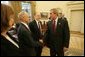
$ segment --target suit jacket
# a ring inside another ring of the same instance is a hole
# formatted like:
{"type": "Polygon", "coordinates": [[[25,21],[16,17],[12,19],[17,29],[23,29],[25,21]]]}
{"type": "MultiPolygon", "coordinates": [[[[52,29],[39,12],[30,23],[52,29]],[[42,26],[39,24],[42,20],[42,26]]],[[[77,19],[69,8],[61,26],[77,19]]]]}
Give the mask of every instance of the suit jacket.
{"type": "Polygon", "coordinates": [[[64,48],[62,47],[68,47],[69,45],[70,34],[68,24],[68,22],[62,19],[58,19],[57,26],[56,25],[56,30],[57,31],[53,32],[52,27],[52,21],[49,21],[47,25],[48,27],[47,28],[45,40],[46,45],[50,48],[54,48],[55,50],[59,50],[64,48]]]}
{"type": "Polygon", "coordinates": [[[22,56],[35,56],[35,52],[34,47],[38,46],[37,45],[37,44],[33,39],[31,33],[24,24],[21,23],[18,29],[18,32],[19,44],[22,56]]]}
{"type": "Polygon", "coordinates": [[[33,38],[35,41],[39,41],[40,38],[42,38],[42,35],[39,28],[38,28],[37,24],[35,20],[33,20],[33,21],[29,23],[29,27],[32,33],[33,38]]]}
{"type": "MultiPolygon", "coordinates": [[[[1,35],[0,39],[1,37],[1,56],[19,56],[19,48],[16,47],[16,46],[6,39],[5,38],[5,37],[1,35]]],[[[13,40],[13,39],[12,38],[12,40],[13,40]]]]}

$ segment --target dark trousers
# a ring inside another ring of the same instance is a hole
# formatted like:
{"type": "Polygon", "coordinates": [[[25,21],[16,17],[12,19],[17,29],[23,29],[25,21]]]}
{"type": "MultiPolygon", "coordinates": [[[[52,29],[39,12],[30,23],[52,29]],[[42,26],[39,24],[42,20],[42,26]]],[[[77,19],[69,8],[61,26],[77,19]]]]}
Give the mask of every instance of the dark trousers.
{"type": "Polygon", "coordinates": [[[36,56],[41,56],[42,50],[42,48],[44,47],[40,46],[35,48],[36,54],[36,56]]]}
{"type": "Polygon", "coordinates": [[[35,48],[31,48],[27,47],[23,49],[21,47],[20,49],[20,56],[36,56],[35,48]]]}
{"type": "Polygon", "coordinates": [[[52,48],[50,48],[50,56],[64,56],[64,52],[63,49],[59,50],[58,51],[52,48]]]}

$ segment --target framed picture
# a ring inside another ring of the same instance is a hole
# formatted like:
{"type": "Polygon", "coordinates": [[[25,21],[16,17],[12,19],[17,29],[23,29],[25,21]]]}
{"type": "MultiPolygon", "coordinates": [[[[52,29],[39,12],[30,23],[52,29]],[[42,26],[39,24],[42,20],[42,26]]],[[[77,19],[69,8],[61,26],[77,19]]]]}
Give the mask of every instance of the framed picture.
{"type": "Polygon", "coordinates": [[[41,18],[44,19],[48,19],[48,12],[41,12],[41,18]]]}

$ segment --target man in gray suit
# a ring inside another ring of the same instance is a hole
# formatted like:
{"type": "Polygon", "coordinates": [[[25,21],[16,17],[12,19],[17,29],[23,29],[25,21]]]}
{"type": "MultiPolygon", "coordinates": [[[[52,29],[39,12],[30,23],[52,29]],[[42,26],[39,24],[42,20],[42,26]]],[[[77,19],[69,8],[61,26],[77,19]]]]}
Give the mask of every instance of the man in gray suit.
{"type": "Polygon", "coordinates": [[[26,24],[29,23],[29,15],[25,12],[20,12],[19,14],[20,24],[18,28],[18,32],[16,33],[18,33],[19,43],[20,55],[23,56],[36,56],[35,49],[35,48],[37,45],[37,44],[33,39],[31,33],[31,32],[28,25],[26,24]]]}

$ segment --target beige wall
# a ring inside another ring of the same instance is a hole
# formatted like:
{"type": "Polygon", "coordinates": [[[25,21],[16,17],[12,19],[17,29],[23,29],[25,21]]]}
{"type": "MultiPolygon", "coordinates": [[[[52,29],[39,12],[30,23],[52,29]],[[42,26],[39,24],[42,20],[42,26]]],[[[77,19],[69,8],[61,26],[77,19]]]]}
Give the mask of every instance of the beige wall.
{"type": "MultiPolygon", "coordinates": [[[[71,10],[75,9],[73,10],[77,9],[75,10],[80,9],[84,9],[84,1],[36,1],[36,11],[43,12],[48,12],[49,14],[49,10],[53,8],[61,8],[63,13],[64,13],[68,20],[69,26],[70,28],[70,20],[71,22],[70,18],[71,18],[70,14],[71,16],[70,11],[71,10]],[[70,5],[70,9],[69,7],[70,5]],[[82,3],[83,3],[83,4],[82,5],[82,3]]],[[[83,30],[81,30],[83,33],[84,29],[83,31],[84,27],[84,24],[80,25],[83,27],[81,29],[83,30]]],[[[76,21],[75,20],[75,22],[76,22],[76,21]]]]}
{"type": "MultiPolygon", "coordinates": [[[[69,26],[70,26],[70,29],[73,25],[71,25],[73,23],[71,18],[72,16],[71,16],[72,11],[82,11],[82,14],[78,12],[76,12],[76,17],[74,16],[75,18],[74,19],[76,19],[76,21],[74,22],[75,27],[77,28],[76,25],[78,25],[79,24],[80,26],[79,27],[80,27],[80,31],[79,32],[84,33],[84,16],[83,15],[84,15],[84,1],[75,1],[75,2],[72,2],[67,4],[68,10],[67,10],[68,12],[67,12],[67,16],[69,20],[69,26]],[[78,23],[79,20],[78,20],[80,18],[81,23],[78,23]],[[78,14],[81,14],[81,15],[78,15],[78,14]],[[81,16],[82,16],[82,17],[81,16]],[[78,17],[79,17],[79,18],[78,17]],[[81,17],[81,18],[80,17],[81,17]],[[77,18],[78,18],[78,19],[77,18]],[[77,24],[78,23],[78,24],[77,24]],[[81,24],[81,25],[80,24],[81,24]]],[[[79,30],[79,29],[76,29],[76,30],[79,30]]],[[[71,29],[74,30],[74,29],[71,29]]]]}
{"type": "MultiPolygon", "coordinates": [[[[67,17],[67,4],[69,1],[36,1],[36,12],[48,12],[48,14],[49,14],[51,8],[52,9],[52,8],[61,8],[66,17],[67,17]]],[[[41,20],[41,21],[44,21],[44,20],[41,20]]],[[[48,21],[48,20],[45,20],[45,21],[48,21]]],[[[49,15],[48,15],[49,16],[49,15]]]]}
{"type": "MultiPolygon", "coordinates": [[[[69,24],[69,26],[71,28],[71,23],[73,23],[73,22],[71,22],[72,19],[71,19],[72,16],[71,16],[72,11],[78,11],[78,10],[83,10],[83,14],[82,15],[83,17],[81,18],[82,20],[81,21],[82,21],[80,28],[81,27],[81,31],[80,32],[84,33],[84,16],[83,15],[84,15],[84,1],[35,1],[32,3],[33,5],[32,5],[32,12],[35,12],[36,11],[36,12],[48,12],[48,15],[51,8],[52,9],[52,8],[61,8],[62,9],[62,11],[65,14],[65,17],[67,17],[67,19],[69,24]],[[33,8],[33,7],[35,7],[33,8]]],[[[20,10],[21,7],[20,4],[16,1],[16,4],[15,1],[11,1],[12,5],[14,7],[14,10],[15,10],[15,14],[17,14],[20,10]],[[13,3],[12,2],[13,2],[13,3]],[[18,8],[17,8],[18,7],[18,8]]],[[[41,21],[48,21],[48,20],[41,20],[41,21]]],[[[76,21],[74,22],[74,25],[76,25],[76,21]]],[[[76,17],[74,16],[75,18],[74,19],[76,19],[76,17]]],[[[32,13],[33,15],[34,13],[32,13]]],[[[15,18],[17,20],[17,18],[15,18]]],[[[78,12],[76,14],[78,13],[79,14],[78,12]]],[[[81,16],[79,15],[81,17],[81,16]]],[[[77,15],[76,15],[77,16],[77,15]]],[[[75,26],[74,26],[75,27],[75,26]]],[[[73,30],[74,30],[74,29],[73,30]]]]}
{"type": "Polygon", "coordinates": [[[50,9],[55,8],[61,8],[63,12],[63,14],[64,12],[67,17],[67,3],[70,1],[36,1],[36,11],[45,12],[49,12],[50,9]]]}

